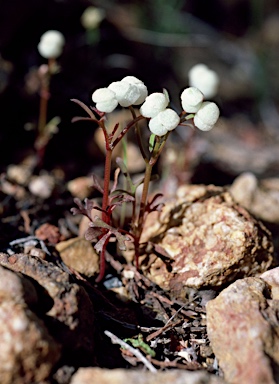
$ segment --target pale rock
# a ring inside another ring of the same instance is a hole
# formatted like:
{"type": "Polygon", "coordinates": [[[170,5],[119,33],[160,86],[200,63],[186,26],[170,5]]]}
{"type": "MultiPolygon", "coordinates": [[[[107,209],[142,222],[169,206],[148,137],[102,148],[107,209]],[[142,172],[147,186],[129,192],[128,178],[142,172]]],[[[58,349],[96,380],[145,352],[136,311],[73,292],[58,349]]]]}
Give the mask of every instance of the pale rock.
{"type": "Polygon", "coordinates": [[[263,273],[260,277],[270,286],[273,300],[279,300],[279,267],[278,267],[271,269],[263,273]]]}
{"type": "Polygon", "coordinates": [[[11,180],[17,183],[22,185],[26,185],[32,173],[32,170],[28,165],[24,164],[14,165],[16,164],[12,164],[7,167],[7,177],[11,180]]]}
{"type": "Polygon", "coordinates": [[[77,197],[82,200],[89,197],[93,190],[92,186],[93,182],[93,178],[92,177],[82,176],[84,177],[79,177],[68,182],[67,184],[67,188],[70,193],[75,197],[77,197]]]}
{"type": "Polygon", "coordinates": [[[262,279],[253,277],[238,280],[222,291],[218,297],[208,302],[206,307],[207,313],[207,330],[213,351],[224,374],[224,379],[231,384],[274,384],[278,382],[279,356],[279,325],[277,313],[279,308],[279,304],[278,300],[271,300],[269,286],[262,279]]]}
{"type": "Polygon", "coordinates": [[[24,271],[24,275],[37,282],[37,284],[43,288],[40,293],[39,304],[47,306],[46,313],[48,320],[48,326],[52,336],[59,342],[68,353],[72,353],[76,355],[76,360],[92,361],[93,357],[94,343],[94,313],[91,301],[85,289],[80,285],[73,283],[71,275],[52,263],[33,256],[22,254],[17,254],[9,255],[4,253],[0,253],[0,265],[16,272],[24,271]]]}
{"type": "Polygon", "coordinates": [[[45,174],[46,175],[33,176],[29,183],[28,187],[30,191],[33,195],[37,196],[43,199],[48,199],[51,195],[53,191],[55,184],[54,179],[52,176],[45,174]]]}
{"type": "Polygon", "coordinates": [[[181,370],[171,370],[163,372],[157,372],[156,374],[144,371],[129,370],[121,369],[111,369],[113,370],[97,368],[80,368],[73,376],[70,384],[90,384],[94,383],[103,384],[121,384],[125,383],[142,384],[180,384],[184,383],[191,384],[225,384],[223,380],[215,376],[204,371],[189,372],[181,370]]]}
{"type": "Polygon", "coordinates": [[[279,224],[279,211],[277,208],[279,205],[279,178],[273,178],[258,180],[254,174],[250,172],[245,172],[236,178],[230,187],[230,192],[235,200],[236,201],[243,206],[259,219],[272,223],[279,224]]]}
{"type": "Polygon", "coordinates": [[[58,243],[56,246],[57,251],[59,251],[61,257],[64,262],[67,266],[88,277],[91,277],[95,275],[99,272],[99,257],[93,247],[91,243],[83,238],[77,237],[58,243]]]}
{"type": "Polygon", "coordinates": [[[192,186],[182,186],[174,198],[167,201],[161,213],[155,212],[147,217],[141,241],[149,243],[149,251],[141,257],[141,267],[146,276],[165,290],[170,291],[172,295],[185,296],[185,287],[219,289],[241,277],[254,276],[263,272],[271,265],[273,257],[273,246],[270,233],[262,224],[255,219],[242,207],[235,203],[231,196],[224,188],[212,186],[192,186]]]}
{"type": "Polygon", "coordinates": [[[54,366],[60,357],[60,345],[51,337],[43,323],[30,308],[36,308],[38,299],[37,293],[32,283],[22,275],[11,271],[0,266],[0,321],[1,325],[0,330],[0,380],[1,384],[8,384],[37,383],[49,378],[54,366]]]}

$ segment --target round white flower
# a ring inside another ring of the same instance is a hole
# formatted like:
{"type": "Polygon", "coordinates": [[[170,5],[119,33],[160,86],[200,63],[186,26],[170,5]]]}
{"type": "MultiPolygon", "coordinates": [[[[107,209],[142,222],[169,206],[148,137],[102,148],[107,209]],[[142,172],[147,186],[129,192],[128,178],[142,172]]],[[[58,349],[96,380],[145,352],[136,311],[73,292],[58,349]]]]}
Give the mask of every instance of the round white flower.
{"type": "Polygon", "coordinates": [[[86,8],[81,17],[81,22],[82,26],[86,29],[94,29],[98,28],[101,22],[105,17],[105,12],[103,9],[92,6],[90,6],[86,8]]]}
{"type": "Polygon", "coordinates": [[[193,67],[190,70],[188,74],[189,78],[189,85],[197,88],[203,93],[206,98],[210,98],[215,96],[217,93],[218,88],[219,84],[219,78],[216,72],[208,68],[206,65],[202,64],[198,64],[193,67]]]}
{"type": "Polygon", "coordinates": [[[160,112],[166,109],[167,105],[168,105],[169,101],[167,97],[164,93],[152,93],[152,94],[146,97],[145,101],[141,107],[140,110],[141,115],[148,118],[152,118],[154,117],[160,112]]]}
{"type": "Polygon", "coordinates": [[[151,132],[158,136],[162,136],[166,134],[167,132],[172,130],[176,128],[178,125],[180,121],[180,119],[178,115],[174,110],[168,108],[160,112],[153,118],[149,121],[149,128],[151,132]]]}
{"type": "Polygon", "coordinates": [[[113,111],[117,106],[118,102],[116,98],[115,92],[107,88],[99,88],[94,92],[92,96],[92,100],[96,103],[96,107],[99,111],[109,113],[113,111]]]}
{"type": "Polygon", "coordinates": [[[181,95],[181,101],[183,110],[189,113],[196,113],[200,107],[203,101],[204,96],[200,90],[194,87],[185,88],[181,95]]]}
{"type": "Polygon", "coordinates": [[[127,107],[132,105],[139,98],[140,94],[140,92],[136,86],[127,82],[119,81],[111,83],[108,87],[108,89],[113,91],[115,93],[118,103],[123,107],[127,107]]]}
{"type": "Polygon", "coordinates": [[[218,106],[213,102],[203,102],[200,108],[196,114],[194,118],[194,123],[196,127],[203,131],[207,131],[211,130],[217,121],[219,117],[220,113],[218,106]]]}
{"type": "Polygon", "coordinates": [[[63,34],[61,32],[54,30],[49,30],[42,35],[40,41],[38,45],[38,50],[41,56],[48,59],[51,58],[55,59],[61,55],[65,41],[63,34]]]}
{"type": "Polygon", "coordinates": [[[142,104],[145,100],[148,94],[147,88],[143,82],[134,76],[126,76],[120,81],[125,82],[126,82],[130,84],[135,85],[138,89],[140,93],[139,97],[138,98],[133,104],[136,105],[142,104]]]}

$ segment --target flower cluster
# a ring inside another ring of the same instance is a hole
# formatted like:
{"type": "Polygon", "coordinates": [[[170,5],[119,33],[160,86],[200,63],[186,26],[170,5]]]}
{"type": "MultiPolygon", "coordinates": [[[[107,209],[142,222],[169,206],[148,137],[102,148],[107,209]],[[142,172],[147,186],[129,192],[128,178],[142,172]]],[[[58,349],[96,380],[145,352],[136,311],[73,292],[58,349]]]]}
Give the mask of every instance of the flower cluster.
{"type": "Polygon", "coordinates": [[[194,123],[196,127],[203,131],[208,131],[212,129],[216,123],[219,117],[220,112],[218,106],[213,102],[203,101],[204,97],[203,93],[198,89],[194,87],[189,87],[184,90],[181,95],[181,101],[183,110],[190,113],[195,113],[194,119],[194,123]]]}
{"type": "Polygon", "coordinates": [[[112,83],[106,88],[102,88],[98,89],[94,92],[92,96],[92,100],[96,103],[96,107],[99,111],[107,113],[111,112],[116,108],[118,104],[123,107],[127,107],[133,105],[139,105],[143,103],[148,93],[147,88],[142,81],[133,76],[125,76],[121,81],[117,81],[112,83]]]}
{"type": "MultiPolygon", "coordinates": [[[[142,104],[140,108],[140,114],[144,117],[149,119],[149,128],[151,132],[157,136],[163,136],[177,127],[183,120],[174,110],[168,107],[170,102],[167,90],[161,93],[157,92],[148,95],[147,87],[142,81],[133,76],[127,76],[120,81],[113,82],[106,88],[97,89],[92,96],[92,100],[96,103],[96,107],[100,112],[109,113],[113,111],[118,105],[125,107],[142,104]]],[[[201,130],[206,131],[212,129],[219,117],[219,108],[214,102],[204,101],[204,95],[197,87],[190,87],[183,90],[181,97],[181,102],[183,110],[187,113],[194,114],[189,116],[194,118],[194,125],[201,130]]]]}
{"type": "Polygon", "coordinates": [[[38,45],[38,50],[41,56],[47,59],[55,59],[61,55],[65,41],[63,34],[61,32],[54,30],[49,30],[42,35],[40,41],[38,45]]]}

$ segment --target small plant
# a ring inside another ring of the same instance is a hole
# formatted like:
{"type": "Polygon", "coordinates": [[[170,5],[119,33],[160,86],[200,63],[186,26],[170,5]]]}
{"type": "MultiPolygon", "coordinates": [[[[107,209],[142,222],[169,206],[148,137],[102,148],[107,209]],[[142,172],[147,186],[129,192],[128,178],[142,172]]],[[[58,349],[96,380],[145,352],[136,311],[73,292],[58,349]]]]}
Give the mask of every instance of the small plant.
{"type": "Polygon", "coordinates": [[[47,116],[48,102],[50,95],[49,87],[51,78],[54,74],[58,73],[59,69],[56,60],[62,53],[65,42],[64,37],[61,32],[54,30],[49,30],[42,35],[38,46],[38,50],[41,56],[47,60],[47,64],[44,64],[39,67],[38,72],[40,83],[40,107],[37,134],[34,147],[37,153],[37,165],[41,167],[43,160],[46,146],[52,137],[57,131],[57,126],[60,120],[57,116],[48,123],[47,122],[47,116]]]}
{"type": "Polygon", "coordinates": [[[88,199],[83,203],[78,199],[74,199],[77,207],[72,209],[73,214],[84,214],[90,221],[89,227],[85,235],[86,239],[94,243],[94,247],[100,255],[100,274],[95,281],[100,282],[104,276],[105,270],[105,254],[108,243],[114,238],[118,242],[119,250],[126,250],[126,241],[133,241],[135,263],[138,268],[138,259],[141,253],[142,245],[140,241],[144,223],[148,214],[155,210],[159,210],[163,206],[159,201],[161,194],[157,194],[152,199],[148,198],[149,189],[153,168],[163,150],[169,135],[178,125],[194,125],[189,123],[192,118],[195,127],[208,132],[217,122],[219,115],[219,110],[216,104],[212,102],[203,102],[204,96],[197,88],[191,87],[184,90],[181,95],[181,99],[183,110],[179,115],[172,109],[168,107],[169,103],[169,96],[166,90],[160,93],[153,93],[148,96],[147,89],[143,82],[133,76],[128,76],[120,81],[111,83],[107,88],[96,89],[91,98],[96,103],[96,107],[88,107],[79,100],[73,99],[75,103],[79,104],[87,113],[89,117],[75,117],[72,121],[88,120],[97,124],[102,130],[106,147],[106,151],[103,186],[102,187],[96,176],[93,176],[93,185],[102,195],[102,207],[95,205],[88,199]],[[112,152],[131,128],[135,129],[138,144],[145,163],[144,179],[134,184],[124,163],[121,159],[117,159],[118,167],[116,171],[112,187],[110,187],[112,162],[112,152]],[[117,123],[110,133],[106,127],[107,113],[111,113],[119,105],[131,111],[131,121],[120,130],[117,123]],[[113,216],[115,208],[125,203],[133,204],[129,227],[122,228],[113,216]],[[140,120],[147,120],[150,133],[149,142],[144,142],[140,120]],[[125,177],[127,189],[118,188],[118,177],[121,170],[125,177]],[[136,192],[140,184],[143,184],[139,202],[136,192]],[[140,105],[139,113],[133,106],[140,105]],[[101,212],[101,216],[96,214],[94,210],[101,212]]]}

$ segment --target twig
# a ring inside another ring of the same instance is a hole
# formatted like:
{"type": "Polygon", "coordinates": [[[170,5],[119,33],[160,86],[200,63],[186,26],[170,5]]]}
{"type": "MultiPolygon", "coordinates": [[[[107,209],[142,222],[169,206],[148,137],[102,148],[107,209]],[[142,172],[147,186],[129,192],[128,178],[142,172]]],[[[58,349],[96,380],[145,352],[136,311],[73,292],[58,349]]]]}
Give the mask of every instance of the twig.
{"type": "Polygon", "coordinates": [[[146,367],[148,369],[153,373],[155,373],[158,371],[157,370],[143,355],[139,350],[134,348],[127,343],[125,342],[109,331],[105,330],[104,332],[111,340],[113,344],[118,344],[123,348],[127,349],[129,351],[141,361],[146,367]]]}
{"type": "Polygon", "coordinates": [[[166,325],[152,333],[146,337],[146,341],[148,342],[157,337],[164,332],[170,328],[174,328],[177,325],[182,322],[182,319],[180,319],[175,322],[171,323],[168,321],[166,325]]]}

